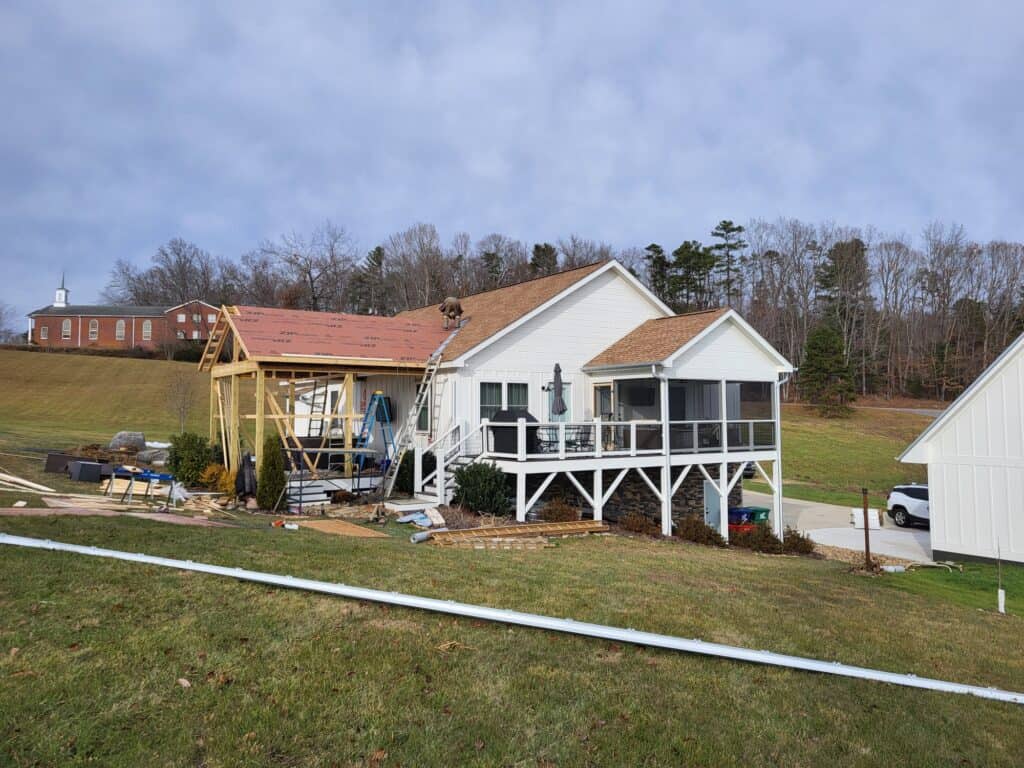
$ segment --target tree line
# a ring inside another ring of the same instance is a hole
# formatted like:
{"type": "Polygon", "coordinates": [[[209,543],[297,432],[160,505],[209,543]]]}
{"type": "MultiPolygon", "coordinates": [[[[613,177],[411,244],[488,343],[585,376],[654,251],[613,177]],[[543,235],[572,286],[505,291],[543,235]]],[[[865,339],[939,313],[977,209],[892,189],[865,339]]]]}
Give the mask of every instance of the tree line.
{"type": "Polygon", "coordinates": [[[360,252],[346,229],[328,221],[308,233],[294,233],[261,244],[238,257],[219,257],[178,238],[159,248],[145,269],[120,259],[115,266],[104,295],[108,301],[146,305],[175,304],[197,297],[214,304],[243,304],[385,315],[442,301],[445,296],[462,296],[616,257],[677,313],[731,305],[805,373],[794,378],[798,389],[823,386],[842,401],[856,394],[951,399],[966,387],[1022,330],[1024,299],[1024,244],[1004,241],[975,242],[960,225],[932,223],[916,238],[874,230],[781,218],[774,221],[755,219],[741,225],[725,219],[709,230],[707,241],[687,240],[671,249],[658,244],[622,249],[576,235],[531,245],[497,232],[476,240],[462,232],[444,244],[434,225],[419,223],[393,234],[367,252],[360,252]]]}

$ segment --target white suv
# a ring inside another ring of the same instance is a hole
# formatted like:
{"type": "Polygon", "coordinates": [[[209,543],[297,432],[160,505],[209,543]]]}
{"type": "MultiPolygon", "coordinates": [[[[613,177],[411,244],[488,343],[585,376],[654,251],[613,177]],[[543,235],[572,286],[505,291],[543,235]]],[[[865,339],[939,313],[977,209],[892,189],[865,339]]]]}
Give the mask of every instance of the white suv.
{"type": "Polygon", "coordinates": [[[930,521],[928,486],[912,484],[895,486],[889,494],[887,506],[888,514],[893,520],[897,526],[906,527],[915,524],[923,524],[928,526],[930,521]]]}

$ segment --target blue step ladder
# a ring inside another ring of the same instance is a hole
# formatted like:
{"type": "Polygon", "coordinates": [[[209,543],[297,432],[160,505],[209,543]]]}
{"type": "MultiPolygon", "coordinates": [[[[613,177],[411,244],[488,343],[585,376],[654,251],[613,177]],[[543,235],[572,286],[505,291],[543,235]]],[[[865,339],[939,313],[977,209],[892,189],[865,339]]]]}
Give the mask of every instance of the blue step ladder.
{"type": "Polygon", "coordinates": [[[376,425],[379,421],[384,444],[383,449],[383,457],[380,464],[381,471],[385,473],[393,460],[396,453],[396,443],[393,431],[390,411],[387,400],[382,391],[374,391],[369,401],[363,417],[362,425],[355,445],[359,475],[362,474],[369,451],[369,446],[374,434],[376,425]],[[359,452],[361,448],[366,452],[359,452]]]}

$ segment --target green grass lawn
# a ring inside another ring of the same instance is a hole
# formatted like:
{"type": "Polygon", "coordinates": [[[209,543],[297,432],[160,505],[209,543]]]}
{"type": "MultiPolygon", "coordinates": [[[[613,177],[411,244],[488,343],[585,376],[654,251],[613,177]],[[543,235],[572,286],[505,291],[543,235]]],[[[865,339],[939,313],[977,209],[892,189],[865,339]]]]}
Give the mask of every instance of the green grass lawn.
{"type": "Polygon", "coordinates": [[[118,430],[144,431],[148,439],[161,440],[178,431],[178,419],[168,405],[167,389],[174,377],[183,376],[193,382],[195,393],[194,404],[188,417],[187,428],[203,433],[207,430],[209,409],[208,376],[199,372],[193,363],[4,350],[0,350],[0,441],[6,450],[66,448],[85,443],[108,442],[118,430]]]}
{"type": "MultiPolygon", "coordinates": [[[[787,497],[850,506],[860,506],[862,487],[868,487],[872,505],[878,505],[895,483],[926,482],[926,470],[923,465],[901,464],[895,458],[932,422],[929,417],[892,410],[876,409],[855,410],[849,419],[827,419],[820,417],[814,409],[795,405],[783,406],[782,436],[784,492],[787,497]]],[[[770,491],[764,482],[745,481],[745,488],[766,493],[770,491]]]]}
{"type": "MultiPolygon", "coordinates": [[[[88,557],[5,548],[0,554],[0,762],[12,765],[416,765],[1017,765],[1024,748],[1024,708],[976,699],[596,641],[88,557]]],[[[956,585],[977,575],[923,573],[873,579],[852,574],[839,564],[805,558],[775,558],[671,542],[615,536],[567,540],[556,548],[532,552],[466,551],[411,545],[401,534],[385,540],[360,540],[258,527],[195,530],[130,519],[0,519],[1,531],[250,568],[574,618],[1010,689],[1024,690],[1023,621],[952,598],[956,585]]]]}

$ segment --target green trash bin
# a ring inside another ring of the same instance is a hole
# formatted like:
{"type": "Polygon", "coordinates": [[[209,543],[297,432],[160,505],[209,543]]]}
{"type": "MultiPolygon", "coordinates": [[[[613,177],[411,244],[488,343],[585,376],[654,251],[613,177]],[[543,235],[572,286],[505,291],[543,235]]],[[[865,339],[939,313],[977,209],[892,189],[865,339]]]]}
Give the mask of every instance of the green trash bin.
{"type": "Polygon", "coordinates": [[[750,516],[750,521],[754,523],[767,523],[770,515],[770,508],[762,507],[749,507],[748,509],[750,516]]]}

